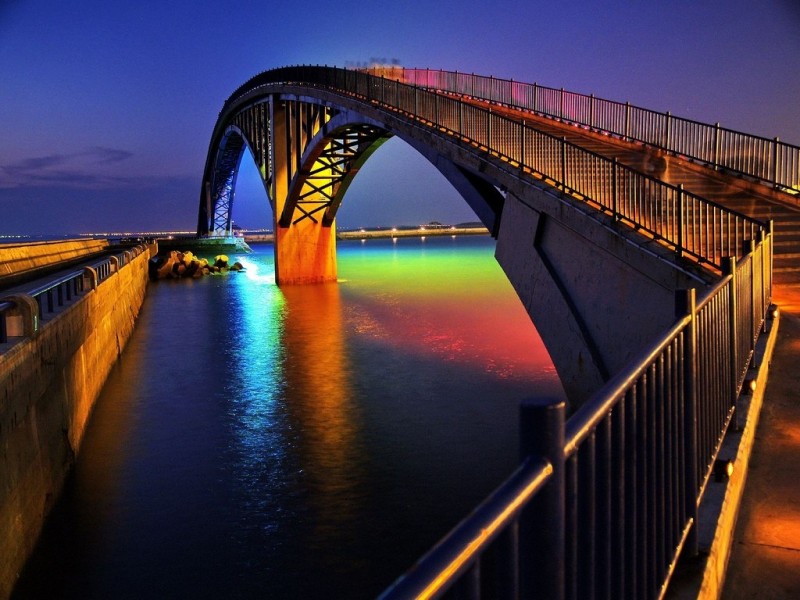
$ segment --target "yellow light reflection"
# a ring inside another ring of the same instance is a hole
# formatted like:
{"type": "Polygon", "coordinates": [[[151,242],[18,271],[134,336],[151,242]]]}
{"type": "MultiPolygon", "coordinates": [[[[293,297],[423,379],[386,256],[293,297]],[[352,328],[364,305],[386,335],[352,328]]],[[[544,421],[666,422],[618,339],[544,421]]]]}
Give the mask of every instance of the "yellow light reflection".
{"type": "Polygon", "coordinates": [[[287,409],[295,425],[303,432],[300,442],[309,481],[319,493],[312,496],[319,504],[316,509],[330,521],[332,517],[340,524],[356,518],[358,512],[354,503],[352,489],[360,479],[352,471],[359,462],[357,442],[358,416],[351,399],[350,385],[351,371],[346,352],[339,286],[335,283],[317,285],[285,286],[282,290],[287,303],[284,322],[286,358],[287,409]]]}

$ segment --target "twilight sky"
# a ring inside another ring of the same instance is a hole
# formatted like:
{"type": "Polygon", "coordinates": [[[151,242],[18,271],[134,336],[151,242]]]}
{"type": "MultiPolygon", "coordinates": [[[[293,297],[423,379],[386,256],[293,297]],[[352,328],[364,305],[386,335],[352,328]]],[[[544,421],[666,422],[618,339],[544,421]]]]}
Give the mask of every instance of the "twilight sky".
{"type": "MultiPolygon", "coordinates": [[[[665,0],[639,1],[435,0],[307,2],[170,0],[123,2],[104,0],[0,0],[0,235],[190,230],[195,228],[203,167],[210,137],[221,104],[235,88],[256,73],[274,67],[296,64],[348,65],[379,58],[413,67],[443,68],[538,83],[633,104],[793,143],[800,144],[800,2],[789,0],[665,0]]],[[[370,159],[354,181],[337,216],[341,228],[476,220],[466,204],[426,161],[399,140],[390,140],[370,159]]],[[[244,227],[270,226],[271,212],[254,168],[246,164],[240,175],[233,218],[244,227]]]]}

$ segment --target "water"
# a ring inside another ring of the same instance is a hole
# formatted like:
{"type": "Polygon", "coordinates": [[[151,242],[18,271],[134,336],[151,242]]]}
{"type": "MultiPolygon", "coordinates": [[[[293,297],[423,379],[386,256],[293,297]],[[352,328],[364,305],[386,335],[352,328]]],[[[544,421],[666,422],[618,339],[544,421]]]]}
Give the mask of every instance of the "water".
{"type": "Polygon", "coordinates": [[[271,246],[257,246],[254,254],[242,257],[246,273],[151,284],[136,330],[97,403],[74,473],[16,590],[16,598],[372,598],[393,581],[492,490],[516,466],[518,401],[528,395],[561,393],[554,369],[527,315],[493,257],[492,239],[450,237],[339,243],[339,284],[277,288],[274,283],[271,246]]]}

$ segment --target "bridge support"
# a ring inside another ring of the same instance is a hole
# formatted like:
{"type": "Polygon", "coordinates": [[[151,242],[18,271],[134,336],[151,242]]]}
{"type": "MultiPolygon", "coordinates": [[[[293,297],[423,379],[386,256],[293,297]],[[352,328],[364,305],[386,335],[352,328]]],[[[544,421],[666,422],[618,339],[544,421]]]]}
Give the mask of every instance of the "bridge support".
{"type": "Polygon", "coordinates": [[[676,289],[697,287],[703,283],[658,257],[656,248],[643,248],[627,240],[592,216],[559,199],[556,194],[532,186],[507,194],[499,231],[496,257],[523,302],[550,354],[573,410],[579,406],[671,324],[674,319],[674,295],[676,289]]]}
{"type": "MultiPolygon", "coordinates": [[[[297,175],[301,168],[303,152],[318,128],[313,118],[304,118],[299,103],[292,101],[274,101],[270,103],[273,146],[272,151],[272,187],[271,192],[275,238],[275,277],[278,285],[317,283],[337,280],[335,222],[325,223],[320,213],[315,218],[314,209],[303,209],[303,216],[293,221],[294,206],[286,205],[297,205],[297,175]]],[[[314,203],[313,199],[306,202],[314,203]]]]}

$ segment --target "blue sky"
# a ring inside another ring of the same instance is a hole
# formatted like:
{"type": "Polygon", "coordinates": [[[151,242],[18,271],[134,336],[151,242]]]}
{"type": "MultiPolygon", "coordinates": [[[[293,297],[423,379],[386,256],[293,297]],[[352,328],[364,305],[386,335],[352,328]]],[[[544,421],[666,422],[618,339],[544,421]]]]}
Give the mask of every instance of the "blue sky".
{"type": "MultiPolygon", "coordinates": [[[[291,64],[345,65],[381,57],[411,66],[457,70],[538,83],[622,101],[744,131],[800,144],[800,4],[794,0],[545,2],[530,1],[352,2],[205,1],[74,2],[0,0],[0,235],[194,229],[201,178],[210,136],[220,107],[230,92],[258,71],[291,64]]],[[[426,162],[398,140],[391,140],[369,160],[349,190],[338,219],[340,227],[475,220],[468,207],[426,162]]],[[[247,228],[268,225],[271,218],[266,198],[252,168],[242,169],[233,218],[247,228]]]]}

